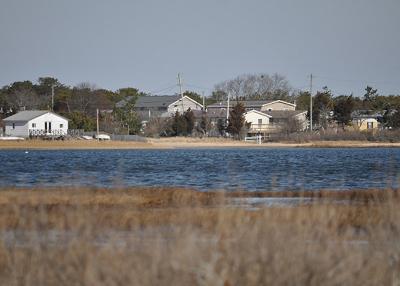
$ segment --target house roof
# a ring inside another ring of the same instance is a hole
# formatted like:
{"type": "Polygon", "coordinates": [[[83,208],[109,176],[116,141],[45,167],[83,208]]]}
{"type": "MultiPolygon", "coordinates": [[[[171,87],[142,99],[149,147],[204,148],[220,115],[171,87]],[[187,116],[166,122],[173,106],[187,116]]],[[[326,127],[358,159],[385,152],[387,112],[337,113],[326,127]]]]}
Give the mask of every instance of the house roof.
{"type": "Polygon", "coordinates": [[[142,96],[138,98],[134,106],[139,108],[142,107],[152,108],[150,107],[167,107],[171,104],[180,99],[180,95],[165,95],[161,96],[142,96]]]}
{"type": "Polygon", "coordinates": [[[283,119],[291,117],[304,113],[306,113],[306,111],[300,110],[273,110],[271,111],[263,111],[263,113],[264,113],[271,116],[273,118],[279,118],[283,119]]]}
{"type": "MultiPolygon", "coordinates": [[[[238,101],[241,103],[246,107],[244,108],[260,108],[265,104],[273,102],[274,101],[268,100],[248,100],[244,101],[238,101]]],[[[225,101],[223,102],[215,103],[208,106],[206,107],[209,108],[226,108],[227,106],[227,102],[225,101]]],[[[231,100],[230,102],[230,106],[234,106],[235,105],[237,101],[235,100],[231,100]]]]}
{"type": "Polygon", "coordinates": [[[13,115],[3,119],[3,121],[28,121],[38,117],[47,113],[51,113],[63,118],[67,120],[69,120],[57,114],[50,111],[44,110],[28,110],[26,111],[21,111],[13,115]]]}
{"type": "Polygon", "coordinates": [[[262,116],[265,116],[270,118],[272,117],[271,115],[266,113],[267,112],[263,112],[256,110],[252,110],[247,112],[244,114],[252,113],[256,113],[262,116]]]}
{"type": "Polygon", "coordinates": [[[280,103],[281,103],[295,107],[296,107],[296,104],[281,100],[272,100],[274,101],[267,102],[262,105],[268,105],[279,102],[280,103]]]}
{"type": "Polygon", "coordinates": [[[215,118],[217,119],[222,118],[226,118],[226,110],[216,109],[208,109],[207,111],[199,110],[192,110],[193,114],[194,114],[195,118],[200,118],[204,115],[208,118],[215,118]]]}
{"type": "Polygon", "coordinates": [[[376,118],[384,116],[382,114],[382,113],[371,110],[354,110],[351,115],[353,119],[360,118],[376,118]]]}
{"type": "MultiPolygon", "coordinates": [[[[167,107],[171,104],[180,99],[180,95],[163,95],[161,96],[141,96],[136,100],[135,107],[138,108],[152,108],[163,107],[167,107]]],[[[116,104],[116,107],[121,108],[119,107],[124,107],[128,101],[132,99],[132,97],[130,96],[120,101],[116,104]]]]}

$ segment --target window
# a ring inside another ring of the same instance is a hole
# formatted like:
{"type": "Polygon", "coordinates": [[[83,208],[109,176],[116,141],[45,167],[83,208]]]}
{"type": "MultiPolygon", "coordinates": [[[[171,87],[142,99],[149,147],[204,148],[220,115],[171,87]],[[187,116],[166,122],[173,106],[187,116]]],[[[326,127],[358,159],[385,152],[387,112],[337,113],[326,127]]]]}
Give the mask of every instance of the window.
{"type": "Polygon", "coordinates": [[[261,126],[262,124],[262,119],[258,119],[258,125],[261,126]]]}
{"type": "Polygon", "coordinates": [[[15,129],[15,123],[12,123],[12,129],[15,129]]]}
{"type": "Polygon", "coordinates": [[[367,129],[373,129],[373,122],[367,122],[367,129]]]}
{"type": "Polygon", "coordinates": [[[60,128],[63,128],[63,124],[60,124],[60,128]]]}
{"type": "Polygon", "coordinates": [[[36,128],[36,123],[32,123],[32,128],[36,128]]]}

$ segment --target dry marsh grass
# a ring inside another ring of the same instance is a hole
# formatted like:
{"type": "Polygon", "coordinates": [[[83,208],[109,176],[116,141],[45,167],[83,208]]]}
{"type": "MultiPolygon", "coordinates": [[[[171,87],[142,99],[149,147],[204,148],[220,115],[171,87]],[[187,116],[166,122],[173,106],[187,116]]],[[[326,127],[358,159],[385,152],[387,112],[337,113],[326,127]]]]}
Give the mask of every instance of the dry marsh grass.
{"type": "MultiPolygon", "coordinates": [[[[216,192],[204,193],[186,189],[158,188],[136,188],[119,190],[75,189],[0,190],[0,285],[399,285],[400,255],[400,202],[396,191],[350,191],[347,196],[342,192],[318,192],[314,203],[289,207],[257,208],[238,208],[226,203],[232,198],[246,198],[247,192],[216,192]],[[347,200],[349,203],[332,203],[332,199],[347,200]]],[[[267,197],[267,193],[253,193],[259,197],[267,197]]],[[[311,193],[303,192],[301,196],[310,197],[311,193]]],[[[292,192],[282,193],[290,198],[292,192]]],[[[271,193],[272,197],[279,195],[271,193]]]]}

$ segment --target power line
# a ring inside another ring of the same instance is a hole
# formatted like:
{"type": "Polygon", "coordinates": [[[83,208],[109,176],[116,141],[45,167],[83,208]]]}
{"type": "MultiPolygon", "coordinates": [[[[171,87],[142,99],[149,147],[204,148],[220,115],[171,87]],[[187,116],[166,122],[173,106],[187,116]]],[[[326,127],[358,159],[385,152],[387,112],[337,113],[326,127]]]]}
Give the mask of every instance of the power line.
{"type": "Polygon", "coordinates": [[[352,82],[357,83],[376,84],[383,84],[399,86],[400,84],[400,83],[396,83],[388,81],[375,81],[356,79],[345,79],[335,78],[327,76],[323,76],[319,75],[318,76],[314,76],[314,78],[319,78],[333,81],[352,82]]]}
{"type": "Polygon", "coordinates": [[[162,92],[169,91],[175,88],[176,88],[176,83],[172,85],[164,88],[148,92],[150,93],[148,94],[156,94],[162,92]]]}
{"type": "Polygon", "coordinates": [[[203,90],[207,90],[212,91],[215,89],[206,87],[190,84],[186,83],[186,86],[195,88],[203,90]]]}

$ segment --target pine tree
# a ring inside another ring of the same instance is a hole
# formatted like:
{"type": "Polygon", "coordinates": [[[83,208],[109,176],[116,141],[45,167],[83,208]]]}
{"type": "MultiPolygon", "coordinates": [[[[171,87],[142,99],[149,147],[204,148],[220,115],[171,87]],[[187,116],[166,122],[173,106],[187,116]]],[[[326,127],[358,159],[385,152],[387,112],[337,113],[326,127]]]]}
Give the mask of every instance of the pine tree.
{"type": "Polygon", "coordinates": [[[235,138],[239,139],[240,134],[241,130],[244,125],[245,121],[244,115],[245,111],[246,111],[244,106],[243,103],[237,102],[235,106],[232,109],[229,114],[230,114],[229,123],[228,122],[227,132],[234,136],[235,138]]]}

